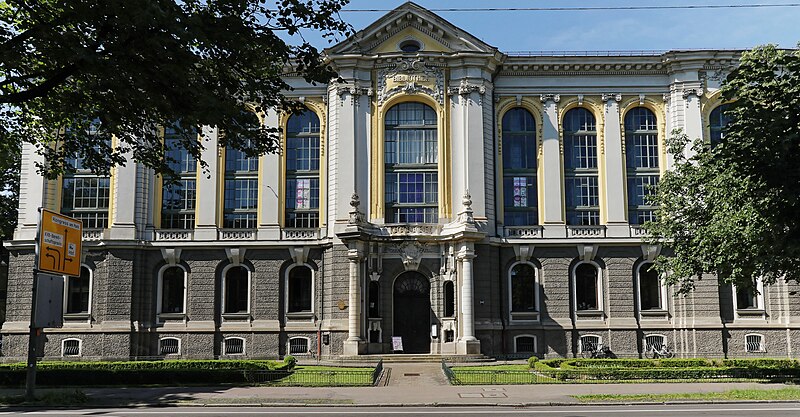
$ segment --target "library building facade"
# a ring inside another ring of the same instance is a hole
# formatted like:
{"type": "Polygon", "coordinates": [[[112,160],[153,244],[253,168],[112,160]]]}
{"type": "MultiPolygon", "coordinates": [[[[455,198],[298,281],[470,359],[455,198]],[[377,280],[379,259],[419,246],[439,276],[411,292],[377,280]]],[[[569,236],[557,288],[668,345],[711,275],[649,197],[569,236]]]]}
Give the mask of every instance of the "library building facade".
{"type": "Polygon", "coordinates": [[[65,277],[63,328],[44,329],[41,356],[59,358],[272,358],[286,356],[336,358],[403,353],[425,355],[511,357],[572,357],[602,344],[619,357],[640,357],[666,344],[680,357],[794,356],[800,345],[800,285],[785,282],[741,288],[718,284],[716,276],[703,276],[689,295],[677,295],[649,267],[665,248],[644,243],[642,225],[655,215],[646,197],[672,163],[664,141],[674,128],[709,142],[723,140],[724,105],[719,93],[720,82],[737,64],[741,50],[595,53],[504,53],[414,3],[406,3],[324,53],[342,81],[318,86],[288,76],[289,96],[306,106],[303,113],[266,112],[263,123],[283,129],[282,152],[254,157],[217,146],[217,129],[204,126],[206,172],[164,132],[164,138],[181,179],[169,184],[135,162],[114,168],[108,177],[94,175],[74,159],[75,172],[50,181],[35,170],[42,157],[27,143],[23,150],[19,222],[13,240],[4,244],[9,253],[7,302],[2,348],[5,358],[26,356],[38,207],[44,207],[82,220],[84,230],[81,276],[65,277]]]}

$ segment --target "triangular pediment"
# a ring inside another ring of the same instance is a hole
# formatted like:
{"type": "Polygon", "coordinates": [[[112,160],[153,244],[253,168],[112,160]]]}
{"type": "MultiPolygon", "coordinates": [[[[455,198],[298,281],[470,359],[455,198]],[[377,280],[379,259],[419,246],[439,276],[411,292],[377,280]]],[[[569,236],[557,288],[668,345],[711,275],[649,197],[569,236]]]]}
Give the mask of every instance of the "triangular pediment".
{"type": "Polygon", "coordinates": [[[466,52],[492,54],[497,53],[497,49],[452,24],[434,13],[411,2],[407,2],[385,15],[366,28],[358,32],[346,40],[326,50],[328,56],[356,54],[374,55],[379,54],[399,53],[401,44],[410,40],[418,41],[422,47],[421,52],[453,53],[466,52]]]}

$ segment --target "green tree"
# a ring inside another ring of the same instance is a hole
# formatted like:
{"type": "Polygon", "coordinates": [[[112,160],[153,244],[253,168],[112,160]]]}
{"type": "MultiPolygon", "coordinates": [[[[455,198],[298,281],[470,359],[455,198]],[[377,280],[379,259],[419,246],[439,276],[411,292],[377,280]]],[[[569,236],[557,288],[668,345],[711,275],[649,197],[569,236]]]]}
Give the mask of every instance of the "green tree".
{"type": "Polygon", "coordinates": [[[269,108],[298,109],[297,105],[283,95],[290,88],[282,78],[292,72],[311,82],[328,83],[336,74],[321,58],[320,52],[301,37],[304,30],[320,31],[330,41],[353,32],[337,13],[349,0],[0,0],[0,142],[5,143],[34,142],[47,163],[38,168],[51,178],[70,168],[64,166],[65,155],[79,155],[94,172],[107,173],[112,165],[126,163],[123,154],[130,152],[134,160],[161,173],[170,173],[158,130],[172,126],[182,137],[182,143],[198,160],[205,140],[195,141],[199,125],[218,127],[222,133],[221,146],[232,146],[253,155],[277,150],[279,129],[261,127],[256,115],[269,108]],[[112,148],[107,142],[114,136],[118,147],[112,148]]]}
{"type": "Polygon", "coordinates": [[[17,222],[17,212],[19,191],[20,171],[20,162],[21,150],[18,142],[13,142],[9,143],[0,143],[0,247],[3,241],[11,239],[17,222]]]}
{"type": "Polygon", "coordinates": [[[665,274],[668,283],[678,285],[683,292],[691,291],[696,280],[704,273],[716,273],[721,283],[730,282],[743,286],[751,285],[758,277],[768,284],[780,279],[799,281],[800,274],[800,50],[780,50],[771,44],[743,53],[739,67],[728,76],[722,87],[723,100],[732,101],[725,114],[730,120],[724,128],[724,140],[712,148],[698,140],[693,142],[681,131],[674,132],[668,143],[669,151],[675,158],[675,169],[666,173],[659,184],[654,203],[659,205],[657,221],[646,225],[650,242],[664,245],[672,253],[658,258],[656,268],[665,274]],[[696,153],[686,158],[684,150],[689,146],[696,153]]]}

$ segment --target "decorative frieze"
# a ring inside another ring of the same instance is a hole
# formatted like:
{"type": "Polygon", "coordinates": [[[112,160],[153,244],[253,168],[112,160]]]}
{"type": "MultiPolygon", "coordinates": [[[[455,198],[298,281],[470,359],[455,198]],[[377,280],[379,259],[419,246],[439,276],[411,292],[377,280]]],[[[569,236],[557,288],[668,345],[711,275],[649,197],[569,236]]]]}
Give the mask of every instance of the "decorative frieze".
{"type": "Polygon", "coordinates": [[[381,70],[378,74],[378,91],[377,96],[378,106],[397,94],[427,94],[440,104],[444,105],[444,74],[441,68],[427,66],[422,58],[399,58],[395,67],[381,70]]]}

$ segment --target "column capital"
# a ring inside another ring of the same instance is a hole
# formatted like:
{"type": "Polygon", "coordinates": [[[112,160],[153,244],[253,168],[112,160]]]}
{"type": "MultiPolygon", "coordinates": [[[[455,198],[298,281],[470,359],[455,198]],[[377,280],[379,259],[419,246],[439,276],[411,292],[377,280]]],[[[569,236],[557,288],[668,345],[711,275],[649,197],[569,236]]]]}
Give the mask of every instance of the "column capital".
{"type": "Polygon", "coordinates": [[[546,103],[549,99],[549,101],[553,101],[555,103],[559,103],[560,101],[560,95],[558,94],[541,94],[540,96],[540,100],[542,103],[546,103]]]}
{"type": "Polygon", "coordinates": [[[699,98],[700,97],[702,97],[704,93],[702,88],[687,88],[689,89],[684,89],[682,93],[682,97],[686,100],[689,96],[694,95],[699,98]]]}
{"type": "Polygon", "coordinates": [[[613,99],[617,103],[621,101],[622,99],[622,94],[620,93],[605,93],[601,95],[601,100],[604,102],[608,102],[613,99]]]}
{"type": "Polygon", "coordinates": [[[347,254],[347,258],[352,262],[359,262],[363,260],[364,258],[364,252],[362,248],[352,248],[348,250],[347,254]]]}

